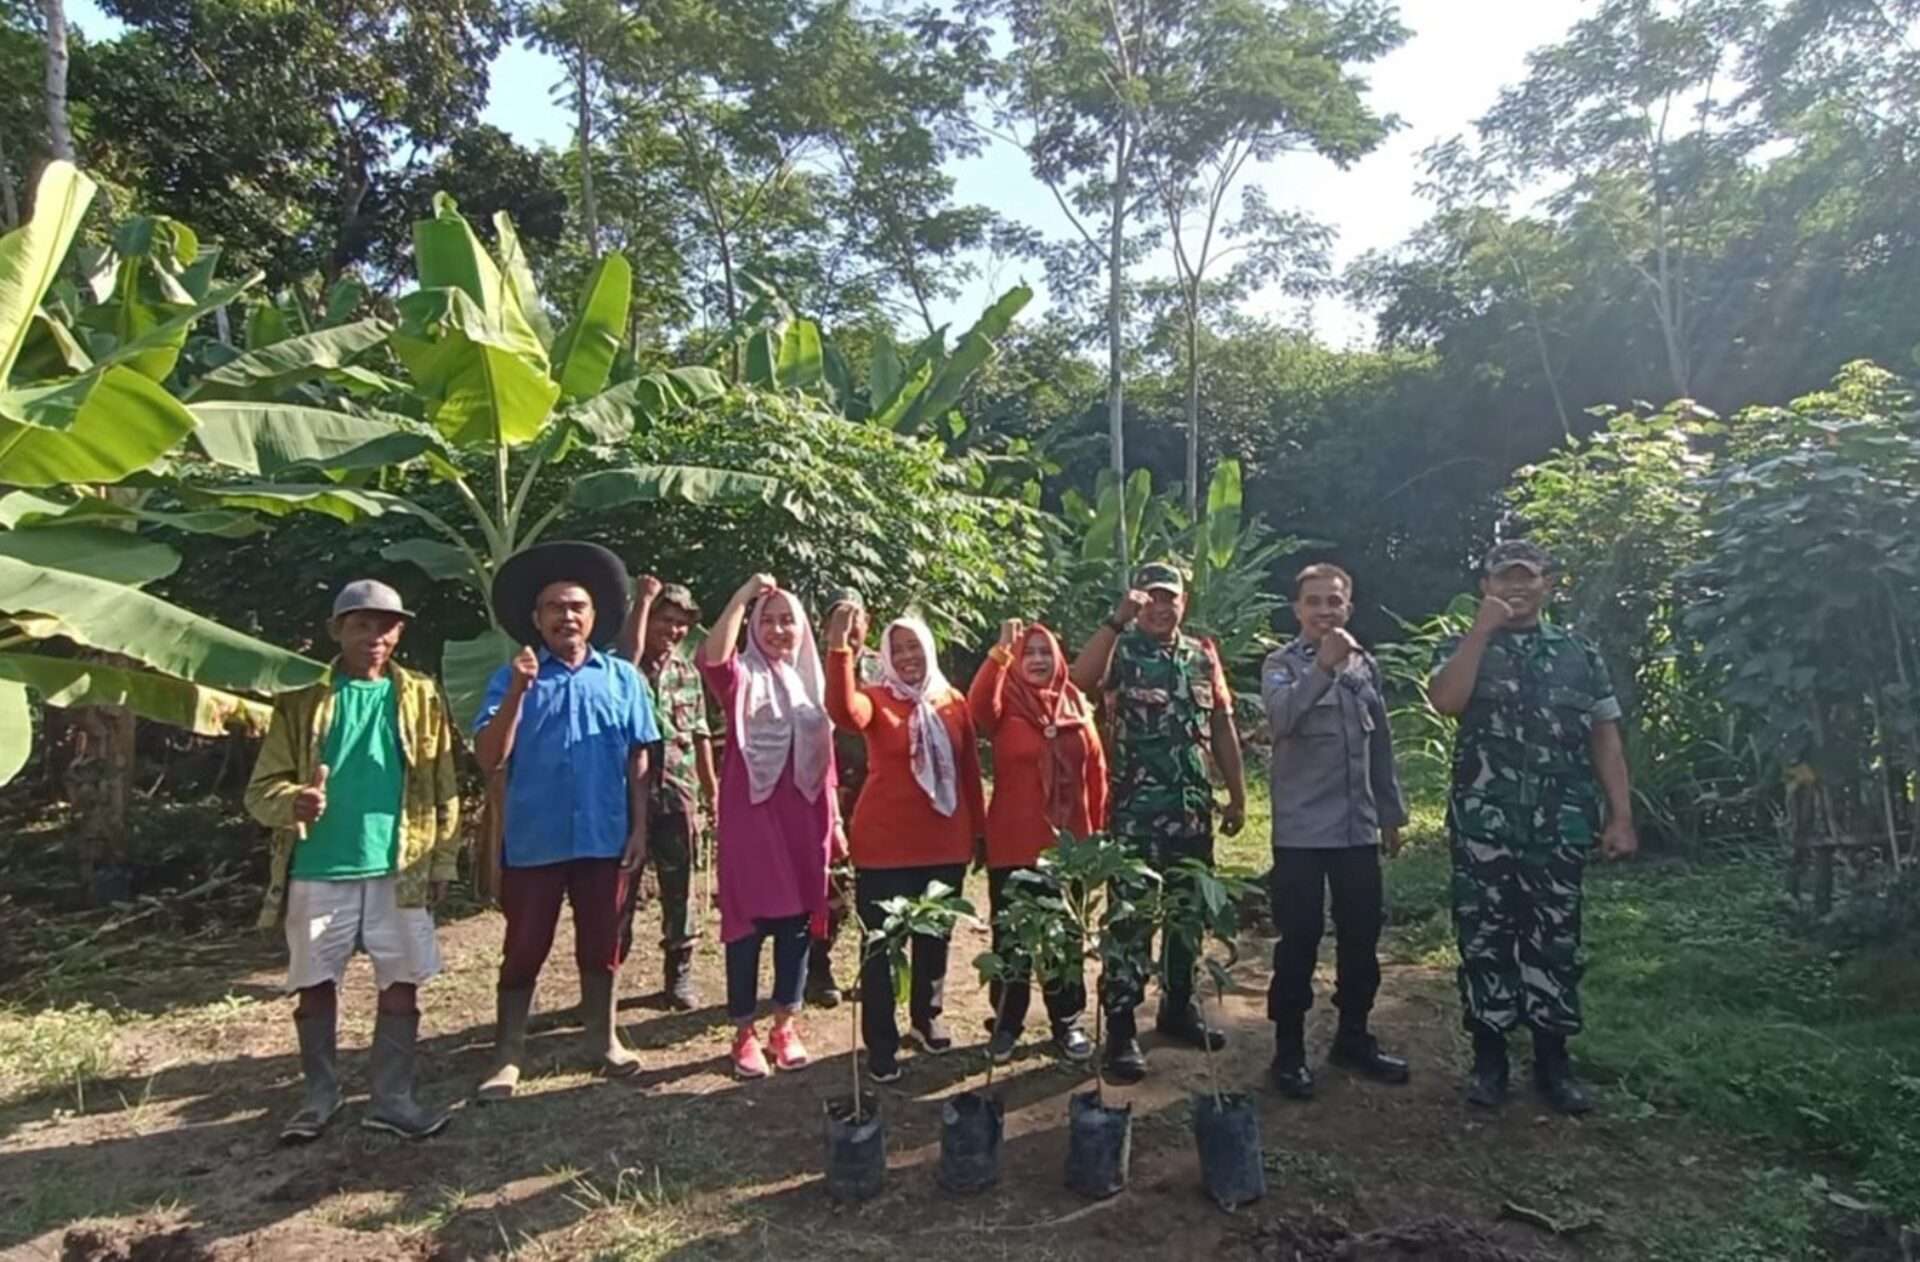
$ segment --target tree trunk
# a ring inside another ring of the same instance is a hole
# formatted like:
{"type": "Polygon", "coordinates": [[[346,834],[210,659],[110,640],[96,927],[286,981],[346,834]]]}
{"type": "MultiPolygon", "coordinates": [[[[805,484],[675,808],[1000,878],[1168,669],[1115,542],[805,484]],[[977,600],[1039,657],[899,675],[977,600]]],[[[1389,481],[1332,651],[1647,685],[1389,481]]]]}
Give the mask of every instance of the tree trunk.
{"type": "Polygon", "coordinates": [[[1186,313],[1187,353],[1186,442],[1186,504],[1189,520],[1198,522],[1199,439],[1198,435],[1200,382],[1197,277],[1194,293],[1190,295],[1186,313]]]}
{"type": "Polygon", "coordinates": [[[54,158],[71,162],[76,161],[69,121],[67,87],[69,59],[67,26],[62,0],[40,0],[46,28],[47,45],[45,91],[49,147],[54,158]]]}
{"type": "Polygon", "coordinates": [[[579,47],[576,80],[577,129],[583,212],[588,259],[598,258],[600,235],[592,172],[591,75],[590,50],[584,37],[579,47]]]}
{"type": "MultiPolygon", "coordinates": [[[[122,706],[80,706],[70,709],[74,738],[74,756],[63,777],[63,788],[73,813],[83,889],[90,905],[129,898],[127,864],[129,858],[127,808],[134,767],[136,724],[132,711],[122,706]]],[[[87,651],[82,658],[125,667],[127,661],[109,654],[87,651]]]]}
{"type": "Polygon", "coordinates": [[[16,187],[4,144],[4,138],[0,136],[0,231],[10,231],[21,223],[16,187]]]}
{"type": "Polygon", "coordinates": [[[1109,365],[1108,394],[1108,417],[1111,463],[1122,508],[1116,516],[1116,542],[1120,565],[1119,585],[1124,592],[1131,582],[1129,545],[1125,507],[1126,464],[1123,419],[1124,395],[1122,376],[1124,332],[1124,236],[1128,189],[1130,131],[1124,124],[1116,144],[1108,251],[1109,299],[1107,316],[1109,365]]]}

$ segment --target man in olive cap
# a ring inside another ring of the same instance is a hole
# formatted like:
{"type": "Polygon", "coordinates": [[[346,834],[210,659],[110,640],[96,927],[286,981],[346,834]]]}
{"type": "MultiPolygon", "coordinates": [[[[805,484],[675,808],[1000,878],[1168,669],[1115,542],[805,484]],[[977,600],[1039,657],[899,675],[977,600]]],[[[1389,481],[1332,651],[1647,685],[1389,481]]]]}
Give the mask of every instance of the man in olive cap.
{"type": "Polygon", "coordinates": [[[316,1139],[342,1103],[336,1068],[337,987],[357,946],[371,958],[379,992],[370,1066],[370,1105],[361,1125],[409,1138],[429,1137],[446,1125],[448,1114],[419,1106],[413,1095],[418,1024],[417,988],[441,970],[431,909],[458,873],[459,806],[452,726],[434,679],[402,668],[391,659],[412,616],[392,587],[371,579],[347,583],[334,600],[328,631],[339,650],[324,681],[279,696],[244,799],[252,816],[275,829],[262,927],[284,922],[290,958],[288,988],[299,996],[294,1016],[306,1089],[303,1105],[280,1132],[286,1143],[316,1139]]]}
{"type": "MultiPolygon", "coordinates": [[[[1212,863],[1214,802],[1210,763],[1219,767],[1229,792],[1221,826],[1228,835],[1238,834],[1245,817],[1244,773],[1230,690],[1212,644],[1180,631],[1187,605],[1183,576],[1171,564],[1143,564],[1112,615],[1095,631],[1072,665],[1071,680],[1089,697],[1101,696],[1106,711],[1111,791],[1111,830],[1163,873],[1188,857],[1212,863]]],[[[1107,1026],[1106,1069],[1117,1081],[1136,1082],[1147,1072],[1146,1058],[1137,1040],[1135,1009],[1142,999],[1151,943],[1143,939],[1123,946],[1123,963],[1102,976],[1100,988],[1107,1026]]],[[[1165,977],[1157,1030],[1175,1040],[1207,1048],[1224,1046],[1224,1035],[1203,1025],[1194,1000],[1192,951],[1175,940],[1164,943],[1165,977]]]]}
{"type": "MultiPolygon", "coordinates": [[[[691,1012],[700,1006],[691,971],[697,933],[691,890],[695,844],[703,826],[703,814],[714,806],[717,783],[705,691],[697,669],[681,648],[701,611],[688,587],[643,574],[636,580],[634,608],[619,645],[651,684],[662,741],[656,753],[647,846],[648,861],[654,868],[661,908],[664,991],[670,1008],[691,1012]]],[[[621,959],[630,952],[642,881],[631,879],[621,921],[621,959]]]]}
{"type": "Polygon", "coordinates": [[[1460,951],[1459,986],[1475,1057],[1466,1097],[1474,1106],[1492,1108],[1504,1101],[1508,1085],[1507,1032],[1523,1022],[1533,1031],[1535,1085],[1553,1108],[1568,1115],[1588,1112],[1592,1101],[1572,1074],[1566,1042],[1583,1024],[1578,995],[1582,877],[1596,835],[1604,858],[1623,858],[1637,851],[1619,705],[1604,661],[1594,644],[1541,619],[1554,579],[1549,554],[1531,542],[1518,540],[1497,544],[1484,558],[1479,611],[1469,633],[1447,640],[1437,651],[1428,695],[1436,711],[1458,717],[1448,815],[1453,867],[1452,898],[1460,951]]]}

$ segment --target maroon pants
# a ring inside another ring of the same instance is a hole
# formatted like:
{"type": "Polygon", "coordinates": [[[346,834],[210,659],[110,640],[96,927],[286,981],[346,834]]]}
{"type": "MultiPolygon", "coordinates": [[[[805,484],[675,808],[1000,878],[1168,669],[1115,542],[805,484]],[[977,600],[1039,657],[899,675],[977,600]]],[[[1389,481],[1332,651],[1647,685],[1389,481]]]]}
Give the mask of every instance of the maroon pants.
{"type": "Polygon", "coordinates": [[[563,899],[571,904],[577,965],[583,977],[595,971],[614,973],[619,967],[620,914],[628,875],[621,872],[618,859],[582,859],[534,867],[503,867],[501,879],[501,903],[506,921],[506,935],[499,981],[500,990],[532,989],[550,951],[563,899]]]}

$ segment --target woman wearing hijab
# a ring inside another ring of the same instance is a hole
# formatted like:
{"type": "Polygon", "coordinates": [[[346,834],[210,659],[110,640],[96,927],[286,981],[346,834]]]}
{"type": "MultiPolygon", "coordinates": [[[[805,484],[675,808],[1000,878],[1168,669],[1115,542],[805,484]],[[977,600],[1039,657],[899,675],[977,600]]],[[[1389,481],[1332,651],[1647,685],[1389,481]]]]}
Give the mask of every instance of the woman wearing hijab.
{"type": "MultiPolygon", "coordinates": [[[[1106,826],[1108,785],[1105,757],[1087,699],[1069,680],[1069,664],[1055,635],[1043,625],[1026,626],[1018,619],[1004,622],[999,640],[976,675],[969,692],[969,708],[978,731],[992,742],[996,789],[987,821],[987,860],[991,909],[997,918],[1009,881],[1020,871],[1033,869],[1041,852],[1054,845],[1059,830],[1082,840],[1106,826]]],[[[1093,1045],[1077,1025],[1087,999],[1083,981],[1076,976],[1044,994],[1056,1052],[1076,1063],[1090,1058],[1093,1045]]],[[[1028,982],[992,982],[989,995],[995,1010],[989,1052],[997,1063],[1009,1061],[1019,1040],[1031,996],[1028,982]]],[[[1002,934],[996,922],[993,932],[993,951],[1002,951],[1002,934]]]]}
{"type": "MultiPolygon", "coordinates": [[[[856,909],[863,924],[876,929],[885,919],[879,904],[894,897],[919,895],[935,880],[959,890],[986,819],[975,732],[966,702],[940,671],[930,630],[916,617],[890,623],[881,641],[879,681],[862,686],[855,678],[854,646],[864,642],[866,614],[843,605],[828,624],[827,705],[835,724],[864,736],[868,758],[867,778],[849,827],[851,855],[856,872],[856,909]]],[[[937,1056],[953,1046],[941,1012],[948,948],[946,938],[915,934],[911,946],[911,1036],[922,1049],[937,1056]]],[[[884,953],[862,953],[862,1037],[868,1051],[870,1076],[880,1083],[900,1077],[891,965],[884,953]]]]}
{"type": "Polygon", "coordinates": [[[702,676],[729,716],[720,786],[716,844],[722,939],[725,945],[728,1014],[737,1029],[732,1050],[734,1073],[741,1078],[767,1077],[770,1070],[755,1027],[761,942],[773,941],[775,1015],[768,1043],[780,1070],[803,1069],[810,1059],[793,1021],[802,1006],[811,922],[826,913],[828,864],[834,823],[832,733],[825,706],[823,670],[803,605],[768,575],[755,575],[736,592],[712,628],[698,659],[702,676]],[[743,621],[747,627],[745,648],[739,648],[743,621]]]}

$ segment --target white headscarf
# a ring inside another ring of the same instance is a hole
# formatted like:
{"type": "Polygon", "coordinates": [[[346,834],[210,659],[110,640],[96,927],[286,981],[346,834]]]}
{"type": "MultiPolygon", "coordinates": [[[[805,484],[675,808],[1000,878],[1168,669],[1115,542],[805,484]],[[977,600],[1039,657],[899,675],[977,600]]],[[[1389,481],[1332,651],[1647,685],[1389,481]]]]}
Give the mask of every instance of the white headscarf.
{"type": "Polygon", "coordinates": [[[951,736],[933,701],[946,698],[953,690],[938,663],[932,633],[922,619],[905,616],[890,623],[883,635],[880,652],[882,684],[895,698],[915,705],[909,719],[910,761],[915,779],[940,815],[952,817],[958,806],[958,773],[951,736]],[[897,629],[908,631],[919,643],[926,662],[925,676],[916,688],[902,680],[894,664],[892,633],[897,629]]]}
{"type": "Polygon", "coordinates": [[[732,721],[748,772],[750,802],[758,804],[771,797],[791,757],[797,787],[808,801],[817,801],[825,785],[832,754],[831,724],[824,706],[824,672],[804,607],[794,595],[778,589],[761,598],[750,612],[747,645],[739,655],[744,675],[736,694],[732,721]],[[759,641],[760,616],[770,602],[784,602],[795,616],[797,640],[791,660],[774,660],[759,641]]]}

